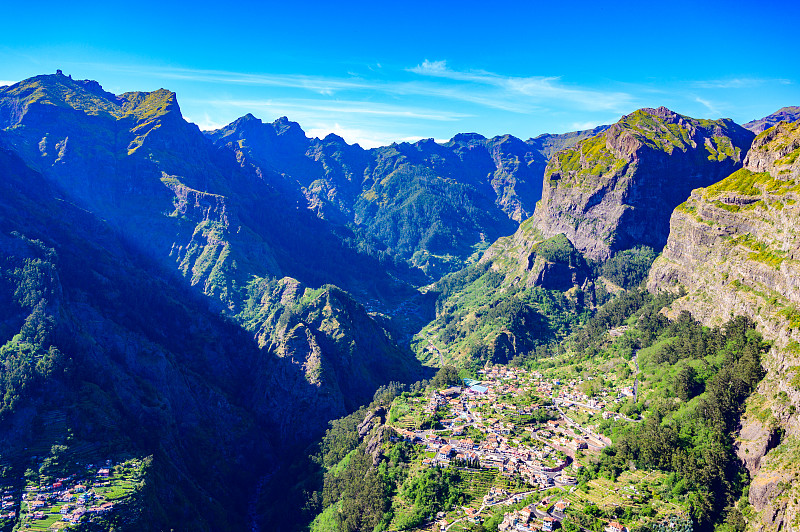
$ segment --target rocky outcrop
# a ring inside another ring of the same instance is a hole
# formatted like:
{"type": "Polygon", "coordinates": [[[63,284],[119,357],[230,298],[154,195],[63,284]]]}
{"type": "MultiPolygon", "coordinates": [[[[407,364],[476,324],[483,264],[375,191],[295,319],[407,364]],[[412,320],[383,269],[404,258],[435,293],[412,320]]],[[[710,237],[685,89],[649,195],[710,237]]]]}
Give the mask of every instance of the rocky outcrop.
{"type": "MultiPolygon", "coordinates": [[[[385,329],[367,313],[366,309],[345,292],[333,286],[312,290],[290,277],[274,281],[263,281],[256,289],[260,294],[258,306],[250,317],[259,345],[274,353],[296,371],[291,374],[285,372],[273,378],[269,368],[263,368],[265,377],[259,393],[269,398],[271,390],[280,389],[281,402],[289,403],[297,412],[286,419],[286,425],[282,427],[282,437],[297,439],[313,434],[315,428],[331,419],[331,413],[344,415],[370,400],[374,392],[380,385],[393,381],[410,382],[426,376],[412,354],[399,348],[385,329]],[[292,421],[298,415],[309,424],[299,429],[292,421]]],[[[271,403],[263,405],[266,413],[274,407],[271,403]]]]}
{"type": "Polygon", "coordinates": [[[720,324],[733,315],[746,315],[752,318],[766,338],[774,342],[773,349],[763,362],[768,373],[748,402],[737,440],[737,452],[753,478],[748,498],[760,517],[749,522],[752,530],[779,530],[789,527],[798,513],[797,499],[800,476],[800,422],[796,416],[800,405],[800,226],[800,124],[781,122],[756,137],[741,169],[710,187],[693,191],[690,198],[672,212],[670,235],[662,256],[653,264],[648,281],[650,290],[686,291],[671,307],[672,314],[687,309],[706,324],[720,324]]]}
{"type": "Polygon", "coordinates": [[[383,444],[394,432],[391,428],[386,426],[386,416],[387,412],[385,408],[381,406],[369,412],[358,427],[358,435],[360,441],[366,441],[365,452],[373,458],[373,465],[377,466],[383,458],[383,444]]]}
{"type": "Polygon", "coordinates": [[[488,249],[481,259],[482,263],[488,262],[495,271],[502,272],[505,277],[504,284],[512,286],[520,284],[526,287],[538,287],[565,292],[575,288],[586,288],[591,281],[591,271],[582,255],[564,234],[559,234],[549,239],[545,239],[529,218],[514,235],[500,239],[488,249]]]}
{"type": "Polygon", "coordinates": [[[542,197],[534,213],[535,226],[547,238],[563,232],[586,257],[598,260],[606,259],[618,251],[642,244],[659,250],[666,242],[669,231],[669,214],[695,188],[710,185],[740,167],[754,135],[729,120],[708,121],[689,118],[662,107],[657,109],[642,109],[624,117],[604,132],[581,142],[577,146],[560,151],[551,158],[546,169],[542,197]]]}

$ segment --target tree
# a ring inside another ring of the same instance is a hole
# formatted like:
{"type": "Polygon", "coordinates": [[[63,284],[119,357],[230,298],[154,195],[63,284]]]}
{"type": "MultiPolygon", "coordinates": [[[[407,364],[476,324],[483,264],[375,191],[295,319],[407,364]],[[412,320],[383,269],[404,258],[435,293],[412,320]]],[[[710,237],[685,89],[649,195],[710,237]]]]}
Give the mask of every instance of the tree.
{"type": "Polygon", "coordinates": [[[458,369],[452,365],[446,365],[439,369],[438,371],[431,381],[432,386],[436,388],[442,388],[456,385],[462,383],[458,373],[458,369]]]}
{"type": "Polygon", "coordinates": [[[688,401],[697,394],[698,386],[697,378],[695,369],[691,366],[685,366],[676,374],[674,383],[676,394],[682,401],[688,401]]]}

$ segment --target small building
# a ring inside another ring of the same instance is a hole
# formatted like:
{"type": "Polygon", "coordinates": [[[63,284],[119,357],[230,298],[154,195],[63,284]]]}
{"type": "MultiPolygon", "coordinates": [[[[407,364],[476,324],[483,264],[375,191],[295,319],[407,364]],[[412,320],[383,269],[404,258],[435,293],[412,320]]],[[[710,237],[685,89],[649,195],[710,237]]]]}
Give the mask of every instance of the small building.
{"type": "Polygon", "coordinates": [[[566,517],[565,512],[566,509],[569,505],[569,501],[560,500],[554,505],[553,515],[557,518],[562,520],[566,517]]]}
{"type": "Polygon", "coordinates": [[[623,526],[623,525],[616,521],[611,521],[607,527],[605,528],[606,532],[627,532],[627,528],[623,526]]]}
{"type": "Polygon", "coordinates": [[[462,389],[462,388],[458,386],[454,386],[449,388],[448,388],[441,391],[440,394],[447,397],[452,397],[457,396],[461,393],[462,389]]]}

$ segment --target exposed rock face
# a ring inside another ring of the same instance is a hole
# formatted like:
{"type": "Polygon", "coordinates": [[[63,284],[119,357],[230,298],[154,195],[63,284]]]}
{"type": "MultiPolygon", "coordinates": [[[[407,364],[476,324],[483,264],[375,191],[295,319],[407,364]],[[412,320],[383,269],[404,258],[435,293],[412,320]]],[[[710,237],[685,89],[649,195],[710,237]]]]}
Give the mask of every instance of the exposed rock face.
{"type": "Polygon", "coordinates": [[[331,285],[313,291],[290,277],[275,281],[263,281],[257,289],[261,294],[258,305],[251,318],[259,345],[274,353],[293,370],[273,377],[269,365],[262,370],[265,375],[258,392],[266,400],[261,407],[265,414],[276,409],[287,409],[285,422],[281,426],[281,438],[301,439],[314,433],[314,428],[326,424],[332,414],[344,415],[370,400],[374,392],[380,385],[393,381],[410,382],[425,377],[411,353],[400,349],[390,335],[367,313],[366,309],[345,292],[331,285]],[[306,420],[305,426],[297,427],[297,418],[306,420]]]}
{"type": "Polygon", "coordinates": [[[783,337],[786,344],[790,338],[785,330],[780,312],[800,304],[800,286],[798,280],[800,253],[800,234],[796,226],[800,211],[796,202],[799,194],[800,164],[796,157],[800,150],[800,123],[783,123],[759,135],[754,141],[743,168],[710,187],[694,191],[688,201],[679,206],[672,214],[670,236],[662,257],[653,265],[648,284],[651,289],[675,289],[682,284],[690,294],[675,306],[691,302],[693,314],[704,321],[724,321],[733,313],[751,315],[765,328],[770,321],[778,320],[767,331],[769,338],[783,337]],[[779,299],[767,308],[763,305],[774,293],[779,299]],[[697,292],[706,294],[708,302],[703,306],[697,292]]]}
{"type": "Polygon", "coordinates": [[[367,442],[365,450],[373,459],[373,465],[377,466],[384,457],[382,448],[382,444],[387,441],[390,436],[394,435],[394,431],[386,425],[386,407],[380,406],[374,410],[369,412],[359,426],[358,431],[359,440],[367,442]]]}
{"type": "Polygon", "coordinates": [[[784,107],[769,116],[743,124],[743,127],[758,134],[766,130],[782,121],[793,122],[800,119],[800,107],[796,106],[792,106],[788,107],[784,107]]]}
{"type": "Polygon", "coordinates": [[[800,123],[783,122],[756,136],[742,169],[710,187],[694,191],[689,199],[672,213],[669,239],[662,255],[653,265],[648,282],[650,290],[686,290],[687,294],[672,305],[672,313],[687,309],[706,324],[718,324],[737,314],[750,316],[774,346],[764,363],[768,371],[755,394],[750,398],[737,443],[737,452],[753,476],[749,498],[761,517],[749,523],[753,530],[775,530],[790,527],[798,511],[797,499],[800,475],[800,426],[796,413],[800,405],[800,260],[800,123]]]}
{"type": "Polygon", "coordinates": [[[669,227],[669,212],[684,200],[692,189],[713,183],[740,167],[754,135],[729,120],[708,121],[688,118],[662,107],[658,109],[643,109],[626,116],[602,133],[555,154],[549,162],[545,174],[542,198],[534,213],[535,225],[546,238],[563,232],[587,257],[599,260],[606,259],[617,251],[641,245],[659,249],[666,243],[669,227]]]}
{"type": "MultiPolygon", "coordinates": [[[[118,233],[154,274],[180,284],[180,276],[198,292],[196,304],[231,317],[250,331],[252,389],[262,402],[254,409],[262,420],[276,418],[282,443],[303,440],[323,429],[329,419],[340,416],[371,398],[376,387],[394,380],[417,380],[413,357],[399,349],[385,330],[349,294],[326,283],[340,285],[381,306],[417,294],[415,290],[386,271],[375,256],[357,250],[351,232],[306,209],[306,195],[269,166],[259,172],[237,160],[234,152],[218,148],[195,127],[183,119],[174,93],[162,89],[151,93],[110,94],[93,82],[77,81],[58,74],[40,76],[0,89],[0,143],[41,174],[48,186],[49,202],[59,198],[92,214],[118,233]],[[283,322],[271,321],[261,310],[260,283],[290,275],[287,287],[270,305],[270,312],[287,316],[283,322]],[[301,284],[327,287],[319,297],[299,304],[305,288],[294,294],[288,287],[301,284]],[[252,337],[261,342],[259,352],[252,337]]],[[[297,124],[282,119],[253,141],[264,145],[270,164],[289,165],[288,157],[300,149],[299,160],[317,164],[305,156],[310,142],[297,124]]],[[[329,146],[343,141],[330,137],[318,145],[319,159],[324,161],[329,146]]],[[[98,283],[98,292],[114,291],[111,283],[98,283]]],[[[100,340],[112,342],[101,330],[91,330],[100,340]]],[[[256,119],[245,117],[241,126],[251,128],[256,119]]]]}
{"type": "Polygon", "coordinates": [[[482,257],[481,262],[491,262],[493,270],[502,272],[506,276],[505,284],[514,285],[521,283],[527,287],[539,286],[543,288],[565,292],[574,288],[585,288],[590,280],[591,272],[582,255],[563,233],[546,240],[533,224],[533,220],[529,218],[514,235],[500,239],[492,245],[482,257]]]}
{"type": "Polygon", "coordinates": [[[30,462],[31,449],[49,449],[56,444],[83,448],[81,458],[91,460],[120,453],[139,457],[152,456],[152,468],[145,477],[154,501],[125,525],[138,530],[155,530],[178,521],[198,530],[242,530],[245,526],[246,492],[274,459],[269,416],[256,416],[251,398],[260,352],[245,332],[220,318],[192,293],[165,280],[153,262],[134,251],[107,222],[58,197],[59,193],[41,174],[30,169],[17,155],[0,148],[0,343],[4,375],[0,387],[0,447],[9,469],[2,473],[6,483],[30,462]],[[42,345],[36,357],[51,361],[47,371],[34,359],[26,362],[14,353],[20,339],[42,345]],[[194,511],[185,513],[173,500],[181,500],[194,511]],[[38,338],[26,339],[30,323],[38,338]],[[43,431],[45,420],[61,420],[43,431]],[[8,372],[16,366],[26,371],[8,372]]]}

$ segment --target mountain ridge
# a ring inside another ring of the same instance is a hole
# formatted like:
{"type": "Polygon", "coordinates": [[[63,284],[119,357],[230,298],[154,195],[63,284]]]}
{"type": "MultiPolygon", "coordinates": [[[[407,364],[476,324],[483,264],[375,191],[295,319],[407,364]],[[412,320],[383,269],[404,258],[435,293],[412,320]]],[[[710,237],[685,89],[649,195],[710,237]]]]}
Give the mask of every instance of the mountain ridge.
{"type": "MultiPolygon", "coordinates": [[[[427,139],[366,150],[332,134],[312,140],[286,116],[267,124],[249,113],[217,131],[203,132],[183,118],[176,94],[166,89],[112,95],[92,80],[79,81],[58,72],[0,88],[0,240],[3,362],[14,366],[4,377],[1,412],[9,422],[0,432],[7,445],[26,465],[25,442],[42,446],[44,455],[61,443],[98,446],[152,457],[152,487],[140,496],[167,498],[141,521],[155,529],[180,517],[200,529],[242,529],[244,498],[281,455],[299,452],[334,419],[370,402],[376,389],[393,381],[412,382],[432,375],[430,367],[455,362],[468,372],[492,363],[552,356],[569,333],[615,293],[636,286],[658,250],[667,245],[650,278],[660,288],[674,289],[672,278],[691,283],[702,268],[678,269],[680,238],[698,238],[697,254],[730,233],[751,275],[766,282],[783,276],[790,298],[763,298],[716,305],[715,312],[773,306],[777,317],[794,324],[792,222],[797,140],[796,125],[783,122],[757,136],[728,120],[693,119],[662,108],[637,110],[608,127],[531,139],[460,132],[444,144],[427,139]],[[63,417],[77,440],[30,432],[29,421],[63,417]],[[744,236],[771,223],[784,231],[780,247],[744,236]],[[194,518],[167,507],[178,500],[201,506],[210,493],[213,500],[194,518]],[[697,217],[730,223],[721,236],[706,227],[697,217]],[[166,496],[171,477],[179,478],[177,494],[166,496]],[[763,207],[771,214],[763,220],[746,218],[763,207]],[[125,425],[108,424],[109,415],[125,419],[125,425]],[[235,522],[224,519],[230,508],[238,512],[235,522]],[[193,450],[214,447],[198,459],[193,450]]],[[[800,366],[790,348],[793,328],[760,391],[768,398],[768,385],[787,393],[788,403],[764,399],[792,442],[795,418],[788,408],[799,396],[779,371],[794,375],[800,366]]],[[[763,406],[749,406],[745,420],[757,443],[740,442],[756,475],[759,459],[773,464],[771,424],[754,422],[763,406]]],[[[754,507],[791,516],[793,506],[768,502],[777,485],[760,476],[751,491],[754,507]]],[[[696,289],[673,305],[702,314],[703,294],[696,289]]]]}

